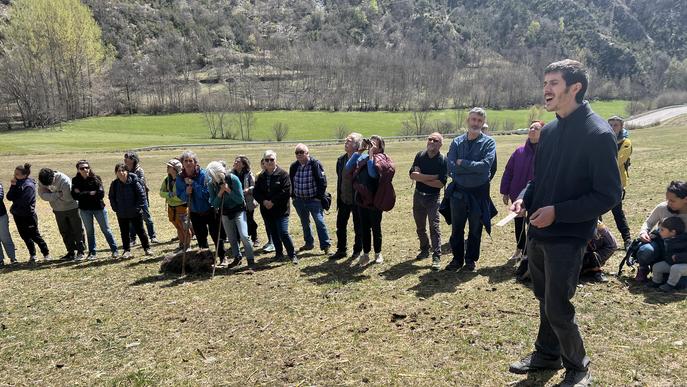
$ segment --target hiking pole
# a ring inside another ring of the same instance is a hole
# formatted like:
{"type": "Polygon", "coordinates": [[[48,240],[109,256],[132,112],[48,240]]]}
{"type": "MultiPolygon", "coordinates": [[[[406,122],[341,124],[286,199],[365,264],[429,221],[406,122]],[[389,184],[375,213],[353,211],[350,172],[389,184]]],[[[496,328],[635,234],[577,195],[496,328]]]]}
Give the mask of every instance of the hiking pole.
{"type": "Polygon", "coordinates": [[[224,194],[222,194],[220,209],[220,213],[218,229],[216,243],[216,247],[213,262],[212,278],[214,278],[215,273],[218,254],[218,250],[221,239],[220,241],[222,226],[223,208],[224,198],[224,194]]]}
{"type": "MultiPolygon", "coordinates": [[[[186,276],[186,272],[185,270],[187,251],[190,247],[191,242],[191,238],[190,233],[186,233],[186,236],[188,236],[188,240],[187,244],[185,244],[182,255],[182,262],[181,277],[186,276]]],[[[190,230],[191,226],[191,219],[190,219],[192,199],[192,191],[191,194],[188,194],[188,203],[185,222],[186,230],[190,230]]],[[[189,186],[189,184],[186,185],[189,186]]]]}

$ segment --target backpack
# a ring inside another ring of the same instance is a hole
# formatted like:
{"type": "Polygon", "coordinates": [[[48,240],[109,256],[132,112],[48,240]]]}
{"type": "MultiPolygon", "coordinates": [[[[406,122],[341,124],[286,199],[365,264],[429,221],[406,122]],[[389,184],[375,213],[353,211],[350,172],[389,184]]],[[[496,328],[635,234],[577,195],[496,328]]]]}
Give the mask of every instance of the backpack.
{"type": "Polygon", "coordinates": [[[374,155],[374,164],[379,173],[379,183],[378,188],[374,196],[373,205],[375,208],[381,211],[390,211],[395,207],[396,196],[392,181],[395,174],[395,166],[393,160],[383,153],[381,153],[374,155]]]}

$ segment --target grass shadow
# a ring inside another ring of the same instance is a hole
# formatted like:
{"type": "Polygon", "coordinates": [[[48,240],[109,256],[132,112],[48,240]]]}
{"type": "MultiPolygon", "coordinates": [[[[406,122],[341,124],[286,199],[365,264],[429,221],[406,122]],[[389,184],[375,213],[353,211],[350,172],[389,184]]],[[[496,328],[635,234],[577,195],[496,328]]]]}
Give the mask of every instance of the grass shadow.
{"type": "Polygon", "coordinates": [[[48,261],[39,261],[35,263],[23,262],[15,264],[5,264],[1,270],[8,273],[16,271],[36,271],[48,269],[57,268],[68,267],[77,265],[81,263],[80,261],[70,260],[64,260],[55,259],[48,261]]]}
{"type": "Polygon", "coordinates": [[[424,274],[419,277],[420,283],[408,289],[415,292],[418,298],[429,298],[439,293],[454,293],[460,284],[467,282],[479,275],[475,272],[461,270],[457,272],[447,271],[442,270],[436,272],[432,271],[424,274]]]}
{"type": "Polygon", "coordinates": [[[309,281],[318,285],[322,285],[332,283],[339,283],[344,284],[362,281],[371,277],[362,273],[371,265],[364,266],[356,265],[351,265],[353,259],[349,258],[343,261],[327,260],[318,265],[304,267],[301,271],[303,275],[310,277],[309,281]]]}
{"type": "Polygon", "coordinates": [[[430,270],[430,265],[417,265],[423,263],[431,263],[431,258],[421,260],[413,259],[407,260],[390,267],[386,270],[378,274],[388,281],[394,281],[402,278],[405,276],[415,274],[421,271],[425,271],[430,270]]]}
{"type": "Polygon", "coordinates": [[[126,267],[134,267],[151,263],[157,263],[163,260],[164,259],[164,255],[161,256],[148,258],[132,262],[126,265],[126,267]]]}
{"type": "Polygon", "coordinates": [[[643,283],[639,283],[634,280],[634,278],[625,276],[616,277],[619,282],[627,287],[628,291],[633,294],[640,294],[644,296],[646,303],[657,305],[663,305],[676,302],[680,302],[687,299],[687,289],[681,289],[671,293],[664,293],[657,289],[649,288],[643,283]]]}
{"type": "Polygon", "coordinates": [[[529,373],[527,374],[527,378],[520,381],[513,385],[517,387],[526,387],[545,386],[548,382],[555,375],[559,372],[555,370],[541,370],[541,371],[529,373]]]}
{"type": "Polygon", "coordinates": [[[514,277],[513,261],[507,261],[502,264],[503,265],[497,266],[479,267],[476,271],[479,275],[487,277],[490,284],[496,284],[504,282],[511,281],[514,277]]]}

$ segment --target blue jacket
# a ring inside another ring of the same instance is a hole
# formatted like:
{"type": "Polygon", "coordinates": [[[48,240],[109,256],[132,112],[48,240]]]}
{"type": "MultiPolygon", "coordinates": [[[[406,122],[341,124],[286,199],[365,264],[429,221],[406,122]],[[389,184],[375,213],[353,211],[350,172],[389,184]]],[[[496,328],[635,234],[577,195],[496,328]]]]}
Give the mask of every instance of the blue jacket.
{"type": "Polygon", "coordinates": [[[207,183],[207,173],[205,169],[198,167],[192,176],[188,176],[185,170],[181,171],[180,178],[176,178],[176,191],[179,198],[190,205],[190,211],[194,213],[201,213],[209,211],[211,208],[209,198],[210,196],[207,183]],[[192,187],[191,201],[189,203],[189,198],[186,192],[186,186],[185,179],[190,177],[193,180],[192,187]]]}
{"type": "Polygon", "coordinates": [[[474,140],[469,141],[467,133],[453,139],[447,155],[449,173],[455,183],[462,187],[471,188],[480,186],[490,181],[490,170],[495,161],[496,153],[495,141],[487,135],[481,134],[474,140]],[[456,160],[462,159],[461,166],[456,166],[456,160]]]}
{"type": "Polygon", "coordinates": [[[146,203],[145,191],[143,186],[135,174],[129,172],[126,183],[121,182],[118,178],[112,181],[109,191],[108,196],[111,206],[119,218],[128,219],[137,217],[141,212],[146,203]]]}
{"type": "Polygon", "coordinates": [[[19,180],[17,180],[15,185],[10,186],[10,188],[7,194],[7,199],[13,202],[10,208],[11,213],[16,216],[32,216],[35,214],[36,192],[36,184],[34,180],[30,178],[19,180]]]}

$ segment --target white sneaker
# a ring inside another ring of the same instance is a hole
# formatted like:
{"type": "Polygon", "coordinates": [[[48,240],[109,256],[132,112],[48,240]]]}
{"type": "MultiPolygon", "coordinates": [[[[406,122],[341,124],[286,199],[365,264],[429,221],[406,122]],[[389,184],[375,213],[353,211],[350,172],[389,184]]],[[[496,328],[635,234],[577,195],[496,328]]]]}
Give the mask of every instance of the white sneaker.
{"type": "Polygon", "coordinates": [[[132,255],[130,251],[125,251],[122,256],[122,259],[128,259],[132,257],[132,255]]]}
{"type": "Polygon", "coordinates": [[[370,259],[369,260],[369,255],[365,253],[362,253],[359,258],[358,265],[363,266],[367,265],[369,263],[370,259]]]}
{"type": "Polygon", "coordinates": [[[36,263],[36,257],[34,254],[32,257],[31,255],[28,262],[31,263],[36,263]]]}
{"type": "Polygon", "coordinates": [[[78,253],[75,258],[76,261],[81,261],[85,260],[86,257],[85,257],[83,253],[78,253]]]}
{"type": "Polygon", "coordinates": [[[89,254],[86,258],[86,260],[95,260],[96,258],[96,254],[94,253],[89,253],[89,254]]]}
{"type": "Polygon", "coordinates": [[[153,256],[153,254],[151,250],[152,249],[144,249],[144,255],[147,256],[153,256]]]}
{"type": "Polygon", "coordinates": [[[522,250],[520,249],[516,249],[516,250],[510,258],[508,259],[509,261],[514,260],[519,260],[523,258],[522,250]]]}
{"type": "MultiPolygon", "coordinates": [[[[46,262],[51,260],[53,258],[49,255],[51,254],[46,254],[48,255],[44,255],[43,260],[44,261],[46,262]]],[[[35,260],[35,255],[34,258],[35,260]]]]}
{"type": "Polygon", "coordinates": [[[384,260],[382,254],[383,253],[376,253],[375,256],[375,262],[376,264],[380,264],[384,262],[384,260]]]}
{"type": "Polygon", "coordinates": [[[119,252],[117,251],[113,251],[111,254],[111,258],[115,259],[119,258],[119,252]]]}

